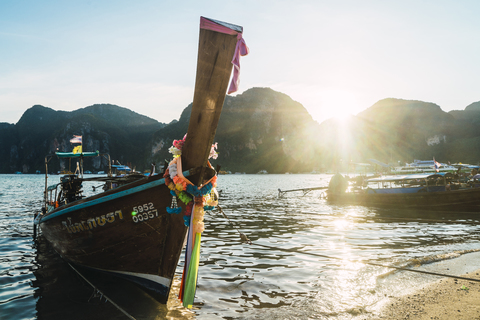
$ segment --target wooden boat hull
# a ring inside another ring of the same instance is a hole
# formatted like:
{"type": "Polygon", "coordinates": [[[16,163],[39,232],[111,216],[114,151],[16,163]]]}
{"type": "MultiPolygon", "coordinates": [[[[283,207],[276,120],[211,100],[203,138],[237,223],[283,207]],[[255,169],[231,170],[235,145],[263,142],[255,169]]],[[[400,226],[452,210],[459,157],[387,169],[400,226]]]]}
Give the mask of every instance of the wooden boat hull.
{"type": "Polygon", "coordinates": [[[462,189],[450,191],[434,192],[400,193],[386,193],[380,194],[361,192],[355,192],[335,193],[327,192],[327,199],[330,203],[339,204],[351,204],[369,206],[385,207],[433,209],[438,208],[448,208],[446,207],[457,208],[467,206],[471,207],[480,205],[480,188],[473,188],[469,189],[462,189]]]}
{"type": "Polygon", "coordinates": [[[169,189],[165,186],[163,177],[155,176],[89,198],[88,201],[80,200],[54,210],[43,216],[39,223],[42,233],[60,255],[68,262],[125,278],[135,282],[160,302],[165,303],[168,297],[170,287],[184,242],[186,231],[182,214],[168,214],[165,208],[171,205],[171,197],[169,189]],[[134,216],[131,212],[138,212],[134,216]]]}
{"type": "MultiPolygon", "coordinates": [[[[169,214],[166,209],[171,205],[172,197],[164,179],[159,176],[142,179],[88,198],[74,201],[80,197],[81,181],[72,174],[61,182],[62,194],[59,193],[68,204],[50,210],[47,194],[56,189],[58,185],[48,187],[45,182],[45,214],[36,219],[45,237],[63,258],[74,264],[125,278],[137,283],[159,301],[165,303],[167,298],[186,234],[183,214],[169,214]]],[[[215,171],[207,165],[222,108],[230,75],[235,60],[238,72],[238,61],[242,46],[242,27],[201,17],[196,84],[191,116],[186,139],[177,167],[197,187],[213,178],[215,171]]],[[[183,304],[190,308],[193,301],[195,285],[189,281],[189,304],[183,304]]],[[[110,188],[113,182],[109,181],[105,188],[110,188]]],[[[191,233],[199,228],[190,228],[191,233]]],[[[68,157],[79,157],[68,153],[68,157]]],[[[190,212],[186,220],[190,220],[190,212]]]]}

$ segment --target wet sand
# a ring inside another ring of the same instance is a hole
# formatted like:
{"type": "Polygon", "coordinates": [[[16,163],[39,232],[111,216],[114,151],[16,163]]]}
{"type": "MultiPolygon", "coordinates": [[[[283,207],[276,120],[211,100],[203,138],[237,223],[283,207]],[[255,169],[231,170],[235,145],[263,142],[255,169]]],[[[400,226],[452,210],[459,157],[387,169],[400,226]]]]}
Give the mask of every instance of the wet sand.
{"type": "MultiPolygon", "coordinates": [[[[461,280],[450,278],[444,278],[433,283],[427,285],[412,293],[398,297],[388,297],[388,301],[380,308],[364,315],[359,318],[367,320],[388,319],[416,319],[421,320],[444,319],[467,320],[480,319],[480,282],[461,280]]],[[[479,270],[463,275],[463,277],[475,279],[480,279],[480,268],[479,270]]]]}

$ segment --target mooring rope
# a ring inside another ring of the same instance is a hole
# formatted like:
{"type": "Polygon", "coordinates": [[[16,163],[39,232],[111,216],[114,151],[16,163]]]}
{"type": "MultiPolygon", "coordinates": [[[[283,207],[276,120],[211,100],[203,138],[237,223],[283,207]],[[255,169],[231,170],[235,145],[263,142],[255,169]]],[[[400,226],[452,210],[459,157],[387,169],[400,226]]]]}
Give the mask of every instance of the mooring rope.
{"type": "MultiPolygon", "coordinates": [[[[397,220],[401,221],[418,222],[433,223],[431,222],[438,223],[445,223],[466,224],[470,224],[468,225],[474,224],[479,222],[477,221],[468,221],[448,220],[441,220],[429,219],[425,219],[419,218],[421,219],[405,218],[400,218],[394,217],[396,218],[388,217],[375,217],[376,219],[381,220],[388,220],[392,221],[397,220]]],[[[375,218],[373,217],[352,217],[355,218],[366,220],[372,220],[375,218]]]]}
{"type": "Polygon", "coordinates": [[[241,232],[240,231],[238,227],[233,223],[223,211],[221,207],[218,204],[217,207],[216,207],[221,214],[229,221],[230,225],[234,227],[239,234],[240,237],[242,241],[251,245],[252,243],[250,239],[244,234],[241,232]]]}
{"type": "MultiPolygon", "coordinates": [[[[425,274],[437,276],[441,277],[452,278],[456,279],[476,282],[480,282],[480,279],[476,279],[464,277],[421,270],[411,269],[403,267],[399,267],[395,266],[359,260],[353,260],[332,256],[296,250],[297,249],[292,249],[276,247],[257,243],[251,241],[245,234],[241,233],[237,226],[229,219],[223,211],[220,206],[216,206],[220,212],[229,222],[236,230],[240,234],[241,242],[245,242],[251,245],[253,245],[273,250],[277,250],[285,252],[293,253],[297,253],[323,258],[335,260],[345,261],[355,263],[362,263],[362,264],[399,270],[425,274]]],[[[225,238],[211,235],[205,235],[208,237],[219,239],[225,241],[236,241],[234,240],[225,238]]]]}
{"type": "MultiPolygon", "coordinates": [[[[480,219],[480,214],[477,219],[469,221],[463,221],[447,219],[443,220],[435,219],[413,218],[391,217],[375,216],[367,217],[369,216],[364,217],[356,216],[335,216],[341,218],[350,218],[356,220],[383,220],[396,221],[394,220],[402,221],[417,222],[422,223],[420,222],[430,223],[434,222],[435,223],[446,223],[465,224],[469,224],[469,225],[478,223],[480,219]]],[[[316,215],[319,213],[310,212],[301,212],[301,214],[316,215]]]]}
{"type": "Polygon", "coordinates": [[[115,307],[120,311],[128,318],[131,320],[136,320],[136,319],[112,300],[109,298],[92,283],[81,273],[74,267],[73,266],[72,264],[68,263],[71,268],[93,288],[93,289],[102,294],[103,297],[115,307]]]}

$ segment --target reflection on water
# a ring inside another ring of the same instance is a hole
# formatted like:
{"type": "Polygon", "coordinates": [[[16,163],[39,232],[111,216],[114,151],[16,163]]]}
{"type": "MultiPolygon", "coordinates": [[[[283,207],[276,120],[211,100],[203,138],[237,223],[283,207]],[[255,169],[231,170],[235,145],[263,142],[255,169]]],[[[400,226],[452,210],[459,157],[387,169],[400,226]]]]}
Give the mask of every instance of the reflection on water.
{"type": "MultiPolygon", "coordinates": [[[[480,231],[476,214],[383,209],[354,206],[331,206],[319,197],[321,190],[305,195],[291,193],[282,198],[277,198],[277,190],[324,186],[328,184],[329,175],[227,175],[219,177],[220,205],[231,221],[253,241],[252,245],[242,244],[237,231],[229,225],[229,221],[215,211],[205,216],[206,230],[203,236],[196,301],[193,311],[183,309],[174,295],[178,292],[178,281],[174,285],[169,302],[166,306],[156,304],[136,288],[120,289],[116,281],[88,275],[91,280],[106,296],[119,301],[124,308],[138,319],[229,319],[278,318],[285,319],[308,318],[348,319],[360,314],[392,292],[419,285],[437,279],[432,276],[392,271],[392,269],[368,265],[358,262],[363,261],[416,268],[436,268],[430,262],[445,260],[479,248],[480,231]]],[[[99,295],[42,241],[35,245],[31,238],[33,213],[41,207],[43,176],[27,175],[4,175],[0,187],[0,202],[4,211],[0,219],[0,314],[6,318],[25,319],[126,319],[125,315],[99,295]]],[[[181,261],[177,270],[177,281],[184,266],[181,261]]]]}
{"type": "Polygon", "coordinates": [[[35,289],[35,296],[38,300],[36,306],[37,314],[39,319],[60,319],[68,317],[68,319],[85,319],[85,315],[94,315],[95,318],[124,319],[124,315],[120,312],[112,305],[107,302],[102,296],[98,294],[61,259],[51,248],[43,237],[39,237],[37,244],[37,261],[38,267],[34,272],[36,280],[32,283],[35,289]]]}
{"type": "Polygon", "coordinates": [[[78,267],[72,268],[56,254],[48,243],[43,237],[39,237],[36,242],[37,250],[37,262],[39,266],[34,272],[36,280],[33,281],[33,287],[36,288],[34,295],[38,298],[36,305],[38,319],[74,319],[82,320],[87,318],[94,319],[127,319],[131,318],[138,319],[191,319],[194,315],[191,311],[185,310],[175,297],[179,287],[178,278],[174,286],[174,291],[167,305],[160,304],[130,282],[114,277],[94,272],[78,267]]]}

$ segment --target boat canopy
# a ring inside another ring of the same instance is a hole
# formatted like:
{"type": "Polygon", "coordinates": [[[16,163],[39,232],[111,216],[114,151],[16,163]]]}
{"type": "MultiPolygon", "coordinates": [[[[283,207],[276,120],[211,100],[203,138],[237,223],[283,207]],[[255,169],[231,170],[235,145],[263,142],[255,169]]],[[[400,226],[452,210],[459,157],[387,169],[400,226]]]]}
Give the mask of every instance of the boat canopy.
{"type": "Polygon", "coordinates": [[[451,165],[457,168],[461,168],[478,169],[480,168],[480,166],[476,165],[465,164],[459,163],[455,163],[451,165]]]}
{"type": "Polygon", "coordinates": [[[380,182],[401,181],[410,180],[421,179],[425,179],[433,177],[445,177],[445,178],[454,176],[450,173],[446,172],[439,172],[434,174],[424,173],[419,174],[403,175],[391,176],[387,176],[376,178],[374,178],[366,180],[366,182],[380,182]]]}
{"type": "Polygon", "coordinates": [[[98,150],[94,152],[84,152],[80,153],[66,152],[56,152],[57,157],[62,158],[71,158],[90,157],[94,157],[99,156],[99,152],[98,150]]]}
{"type": "Polygon", "coordinates": [[[390,167],[391,166],[375,159],[368,159],[368,161],[374,164],[376,164],[386,168],[390,167]]]}
{"type": "Polygon", "coordinates": [[[111,165],[111,167],[117,169],[119,171],[131,171],[131,168],[125,165],[111,165]]]}
{"type": "Polygon", "coordinates": [[[47,188],[47,191],[51,191],[56,189],[59,184],[60,186],[60,183],[52,185],[47,188]]]}
{"type": "Polygon", "coordinates": [[[431,166],[435,165],[435,161],[433,160],[420,160],[414,159],[414,162],[407,165],[412,166],[431,166]]]}
{"type": "Polygon", "coordinates": [[[353,163],[354,165],[362,167],[367,167],[371,166],[371,164],[365,163],[353,163]]]}

